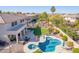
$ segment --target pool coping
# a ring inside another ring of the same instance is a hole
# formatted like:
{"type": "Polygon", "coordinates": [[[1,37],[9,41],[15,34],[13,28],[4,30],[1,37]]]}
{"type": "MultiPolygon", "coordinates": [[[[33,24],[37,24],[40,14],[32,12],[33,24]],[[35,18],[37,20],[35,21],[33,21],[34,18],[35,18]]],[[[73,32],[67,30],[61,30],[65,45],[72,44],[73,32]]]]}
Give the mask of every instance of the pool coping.
{"type": "MultiPolygon", "coordinates": [[[[46,39],[45,38],[48,37],[49,37],[60,40],[61,41],[61,45],[58,45],[56,48],[59,46],[62,46],[62,42],[63,42],[61,39],[54,36],[50,36],[44,35],[45,36],[44,40],[43,38],[41,38],[42,37],[44,36],[42,36],[40,38],[40,41],[36,42],[30,42],[24,45],[24,52],[28,53],[32,53],[38,49],[40,48],[36,47],[38,48],[31,50],[28,48],[28,45],[33,44],[38,45],[39,42],[44,42],[46,39]],[[43,40],[44,41],[42,41],[42,40],[43,40]]],[[[56,50],[55,52],[57,52],[56,50]]],[[[45,53],[45,52],[44,51],[44,53],[45,53]]]]}

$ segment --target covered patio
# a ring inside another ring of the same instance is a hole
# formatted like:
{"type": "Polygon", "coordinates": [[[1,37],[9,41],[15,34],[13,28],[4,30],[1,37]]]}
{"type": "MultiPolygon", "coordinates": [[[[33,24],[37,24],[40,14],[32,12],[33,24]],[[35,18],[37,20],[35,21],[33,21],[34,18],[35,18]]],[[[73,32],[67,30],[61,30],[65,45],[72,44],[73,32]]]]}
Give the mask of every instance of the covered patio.
{"type": "Polygon", "coordinates": [[[14,38],[17,43],[21,40],[23,40],[23,36],[25,36],[27,31],[26,27],[27,29],[27,25],[25,24],[20,24],[10,29],[8,29],[8,33],[7,34],[11,42],[11,38],[12,40],[14,38]]]}

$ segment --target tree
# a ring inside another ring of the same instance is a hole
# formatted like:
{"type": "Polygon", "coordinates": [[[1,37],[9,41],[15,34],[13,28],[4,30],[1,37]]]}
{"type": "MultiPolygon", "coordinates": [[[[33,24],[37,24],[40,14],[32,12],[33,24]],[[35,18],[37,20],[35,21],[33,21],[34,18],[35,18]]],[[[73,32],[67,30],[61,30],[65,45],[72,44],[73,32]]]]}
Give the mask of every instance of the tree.
{"type": "Polygon", "coordinates": [[[34,33],[36,41],[38,41],[38,39],[41,35],[41,28],[37,25],[34,29],[34,33]]]}
{"type": "Polygon", "coordinates": [[[40,14],[38,18],[40,22],[41,21],[46,21],[48,24],[49,27],[49,17],[47,13],[45,12],[44,12],[40,14]]]}
{"type": "Polygon", "coordinates": [[[50,34],[54,31],[53,30],[52,26],[49,26],[48,29],[49,34],[50,34]]]}
{"type": "Polygon", "coordinates": [[[41,27],[40,27],[37,25],[34,29],[34,35],[39,36],[41,35],[41,27]]]}
{"type": "Polygon", "coordinates": [[[32,12],[32,14],[35,14],[35,12],[32,12]]]}
{"type": "Polygon", "coordinates": [[[50,10],[51,10],[51,11],[53,14],[56,10],[54,6],[52,6],[50,10]]]}
{"type": "Polygon", "coordinates": [[[66,35],[65,34],[62,38],[63,42],[63,47],[65,44],[65,43],[68,39],[66,35]]]}
{"type": "Polygon", "coordinates": [[[8,12],[5,13],[10,14],[12,13],[8,11],[8,12]]]}
{"type": "Polygon", "coordinates": [[[63,24],[64,22],[64,20],[62,16],[57,14],[53,16],[50,17],[52,18],[50,18],[53,24],[59,26],[59,24],[63,24]]]}
{"type": "Polygon", "coordinates": [[[79,20],[76,20],[75,23],[75,25],[78,25],[79,24],[79,20]]]}
{"type": "Polygon", "coordinates": [[[74,28],[77,30],[79,30],[79,20],[78,18],[75,22],[75,24],[74,28]]]}
{"type": "Polygon", "coordinates": [[[2,13],[1,9],[0,12],[1,13],[2,13]]]}
{"type": "Polygon", "coordinates": [[[39,15],[39,19],[40,21],[45,20],[49,19],[48,18],[48,14],[45,12],[44,12],[39,15]]]}

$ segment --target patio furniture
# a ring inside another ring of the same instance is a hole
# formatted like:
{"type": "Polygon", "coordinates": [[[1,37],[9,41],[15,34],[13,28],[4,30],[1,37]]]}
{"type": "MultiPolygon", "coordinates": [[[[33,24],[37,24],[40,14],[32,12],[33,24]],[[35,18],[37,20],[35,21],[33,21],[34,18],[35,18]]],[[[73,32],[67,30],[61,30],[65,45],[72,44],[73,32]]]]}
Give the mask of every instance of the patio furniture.
{"type": "Polygon", "coordinates": [[[26,38],[25,36],[24,41],[29,41],[31,39],[27,37],[26,38]]]}

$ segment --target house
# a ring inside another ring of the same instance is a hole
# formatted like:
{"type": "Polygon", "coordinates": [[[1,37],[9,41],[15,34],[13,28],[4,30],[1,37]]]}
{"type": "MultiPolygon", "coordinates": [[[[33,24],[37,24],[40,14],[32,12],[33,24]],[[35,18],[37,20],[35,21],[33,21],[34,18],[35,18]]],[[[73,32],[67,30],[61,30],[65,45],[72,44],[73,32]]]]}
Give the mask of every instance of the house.
{"type": "Polygon", "coordinates": [[[79,19],[79,14],[61,14],[66,21],[75,22],[75,20],[79,19]]]}
{"type": "Polygon", "coordinates": [[[28,25],[32,20],[32,16],[24,14],[19,14],[21,13],[16,14],[18,13],[14,14],[10,14],[4,13],[2,14],[0,14],[0,40],[11,41],[16,41],[18,43],[19,40],[22,40],[25,35],[26,35],[27,31],[28,25]]]}
{"type": "Polygon", "coordinates": [[[78,35],[79,35],[79,31],[76,31],[78,35]]]}

